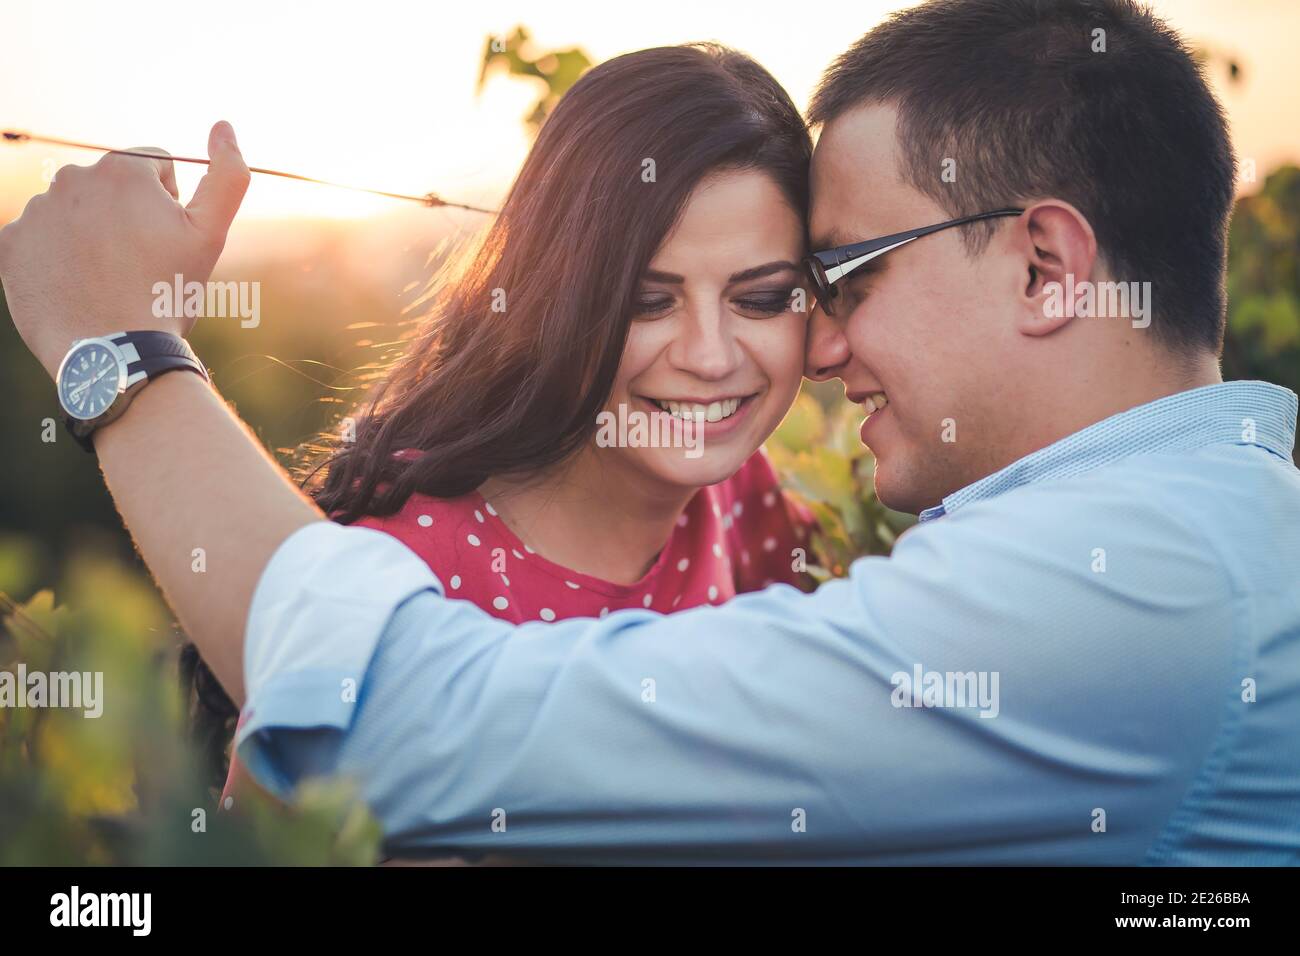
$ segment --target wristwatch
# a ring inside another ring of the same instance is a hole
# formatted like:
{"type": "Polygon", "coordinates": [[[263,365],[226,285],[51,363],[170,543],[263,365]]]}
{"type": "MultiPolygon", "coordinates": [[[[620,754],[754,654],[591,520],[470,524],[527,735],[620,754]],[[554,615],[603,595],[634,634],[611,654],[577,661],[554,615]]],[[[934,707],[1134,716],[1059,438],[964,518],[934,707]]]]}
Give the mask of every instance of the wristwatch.
{"type": "Polygon", "coordinates": [[[208,372],[183,338],[169,333],[154,331],[116,332],[75,341],[61,363],[56,376],[59,401],[65,414],[64,422],[74,439],[88,452],[93,452],[93,432],[122,414],[139,391],[150,381],[167,372],[179,369],[190,370],[209,380],[208,372]]]}

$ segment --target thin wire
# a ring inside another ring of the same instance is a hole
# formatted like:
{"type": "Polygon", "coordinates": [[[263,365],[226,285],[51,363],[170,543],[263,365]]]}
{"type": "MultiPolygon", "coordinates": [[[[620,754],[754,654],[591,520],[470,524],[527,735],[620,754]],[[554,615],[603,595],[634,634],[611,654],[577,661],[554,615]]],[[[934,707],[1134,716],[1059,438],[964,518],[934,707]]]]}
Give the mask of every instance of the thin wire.
{"type": "MultiPolygon", "coordinates": [[[[317,184],[396,199],[418,202],[428,207],[451,207],[493,215],[498,211],[445,200],[433,193],[420,196],[384,191],[323,180],[287,172],[257,167],[249,167],[250,172],[317,184]]],[[[210,165],[210,159],[170,156],[164,157],[151,153],[119,149],[56,138],[39,136],[19,131],[5,130],[0,133],[4,141],[15,143],[35,142],[96,151],[119,155],[155,159],[164,158],[177,162],[210,165]]]]}

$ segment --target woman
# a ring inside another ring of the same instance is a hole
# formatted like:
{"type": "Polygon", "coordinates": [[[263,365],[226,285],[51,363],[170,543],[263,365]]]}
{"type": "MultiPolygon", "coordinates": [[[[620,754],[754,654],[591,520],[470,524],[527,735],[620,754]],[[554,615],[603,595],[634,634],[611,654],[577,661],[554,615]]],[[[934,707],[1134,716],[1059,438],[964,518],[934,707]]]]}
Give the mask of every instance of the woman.
{"type": "Polygon", "coordinates": [[[338,521],[367,525],[397,536],[427,561],[449,592],[512,622],[602,615],[627,607],[663,611],[726,599],[775,581],[805,584],[790,555],[805,541],[809,519],[783,498],[760,446],[786,414],[802,378],[806,315],[799,265],[804,249],[810,139],[799,113],[777,82],[752,59],[715,44],[650,49],[618,57],[591,70],[566,94],[544,126],[496,220],[467,264],[435,296],[434,314],[357,422],[355,438],[335,450],[314,493],[323,509],[338,521]],[[639,417],[669,443],[599,440],[598,423],[639,417]]]}

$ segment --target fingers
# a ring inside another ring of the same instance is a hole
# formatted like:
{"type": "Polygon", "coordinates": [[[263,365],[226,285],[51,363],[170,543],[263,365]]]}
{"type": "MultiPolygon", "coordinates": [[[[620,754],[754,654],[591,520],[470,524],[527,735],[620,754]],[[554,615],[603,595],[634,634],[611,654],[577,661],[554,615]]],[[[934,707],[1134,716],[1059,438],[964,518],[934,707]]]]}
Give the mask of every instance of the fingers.
{"type": "Polygon", "coordinates": [[[87,171],[88,167],[75,164],[70,164],[60,167],[50,181],[50,186],[69,184],[87,171]]]}
{"type": "Polygon", "coordinates": [[[211,161],[208,171],[200,182],[187,209],[191,221],[215,241],[224,242],[225,235],[239,208],[249,183],[250,174],[235,139],[233,128],[224,120],[214,125],[210,133],[208,150],[211,161]]]}
{"type": "MultiPolygon", "coordinates": [[[[170,159],[170,154],[165,150],[155,147],[132,147],[129,152],[146,152],[159,156],[160,160],[146,160],[136,157],[137,162],[153,164],[163,186],[173,199],[180,200],[176,181],[174,164],[170,159]]],[[[132,157],[123,157],[129,159],[132,157]]]]}
{"type": "Polygon", "coordinates": [[[95,165],[108,171],[139,175],[145,173],[150,173],[157,178],[166,191],[175,199],[179,200],[174,165],[167,151],[157,147],[141,146],[125,151],[132,153],[147,153],[160,158],[149,159],[138,156],[127,156],[120,153],[108,153],[95,165]]]}

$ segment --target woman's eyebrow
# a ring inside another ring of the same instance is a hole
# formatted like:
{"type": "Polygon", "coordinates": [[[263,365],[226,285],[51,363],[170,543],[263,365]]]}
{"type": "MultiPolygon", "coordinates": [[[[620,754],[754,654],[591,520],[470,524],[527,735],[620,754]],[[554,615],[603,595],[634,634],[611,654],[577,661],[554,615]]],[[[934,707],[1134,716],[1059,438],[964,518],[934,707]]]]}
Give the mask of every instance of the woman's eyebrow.
{"type": "Polygon", "coordinates": [[[786,271],[799,271],[799,266],[792,262],[783,260],[774,261],[733,274],[729,278],[729,283],[737,283],[786,271]]]}
{"type": "Polygon", "coordinates": [[[675,274],[663,272],[651,269],[647,269],[643,275],[643,280],[668,284],[682,284],[686,281],[683,276],[675,274]]]}
{"type": "MultiPolygon", "coordinates": [[[[728,280],[728,284],[733,284],[785,271],[798,271],[799,267],[795,263],[784,260],[777,260],[732,274],[728,280]]],[[[644,281],[658,282],[668,284],[682,284],[686,281],[683,276],[651,269],[647,269],[643,275],[644,281]]]]}

